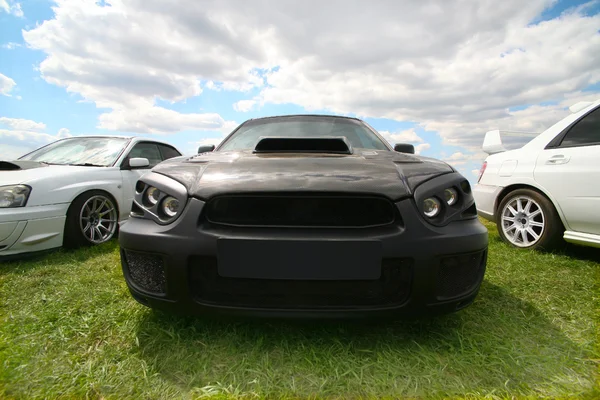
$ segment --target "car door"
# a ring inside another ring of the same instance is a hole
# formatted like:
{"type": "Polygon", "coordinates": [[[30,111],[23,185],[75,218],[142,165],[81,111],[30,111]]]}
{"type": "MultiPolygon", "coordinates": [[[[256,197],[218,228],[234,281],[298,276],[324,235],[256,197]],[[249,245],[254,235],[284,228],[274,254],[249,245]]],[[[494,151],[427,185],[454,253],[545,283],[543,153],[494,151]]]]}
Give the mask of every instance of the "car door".
{"type": "Polygon", "coordinates": [[[123,196],[121,210],[121,219],[128,219],[131,208],[131,205],[134,197],[135,185],[139,178],[157,164],[164,160],[157,143],[148,141],[136,143],[131,149],[128,154],[124,159],[121,166],[121,173],[123,184],[123,196]],[[147,158],[150,162],[149,167],[133,169],[129,168],[129,158],[147,158]]]}
{"type": "Polygon", "coordinates": [[[567,128],[547,145],[537,158],[534,177],[556,200],[566,219],[568,225],[567,230],[585,233],[600,234],[600,159],[600,107],[587,114],[567,128]]]}

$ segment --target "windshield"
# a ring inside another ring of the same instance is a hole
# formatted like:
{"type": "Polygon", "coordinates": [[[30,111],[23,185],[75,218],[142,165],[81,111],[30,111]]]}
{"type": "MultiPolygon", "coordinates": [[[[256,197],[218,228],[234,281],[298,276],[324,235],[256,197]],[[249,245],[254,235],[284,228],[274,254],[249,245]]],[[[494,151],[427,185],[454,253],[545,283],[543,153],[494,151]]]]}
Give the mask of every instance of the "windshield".
{"type": "Polygon", "coordinates": [[[87,137],[85,138],[72,138],[60,140],[30,153],[20,158],[20,160],[26,160],[42,162],[61,165],[84,164],[99,166],[111,166],[116,160],[129,140],[122,138],[87,137]]]}
{"type": "Polygon", "coordinates": [[[269,118],[249,121],[245,123],[229,138],[219,147],[218,151],[234,151],[254,149],[260,137],[267,136],[312,138],[327,136],[344,136],[352,147],[379,150],[390,150],[369,127],[357,120],[334,117],[321,117],[299,116],[296,117],[269,118]]]}

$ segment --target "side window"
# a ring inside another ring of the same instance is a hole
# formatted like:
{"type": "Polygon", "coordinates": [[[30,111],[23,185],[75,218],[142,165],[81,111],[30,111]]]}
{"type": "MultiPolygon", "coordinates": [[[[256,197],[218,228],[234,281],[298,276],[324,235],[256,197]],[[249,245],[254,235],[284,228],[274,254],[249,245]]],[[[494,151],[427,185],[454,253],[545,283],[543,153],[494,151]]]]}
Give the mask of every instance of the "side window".
{"type": "Polygon", "coordinates": [[[175,157],[181,156],[181,155],[177,150],[172,147],[166,145],[160,144],[158,144],[158,146],[162,155],[162,159],[165,160],[175,157]]]}
{"type": "Polygon", "coordinates": [[[152,167],[161,162],[162,158],[158,148],[156,144],[152,143],[146,143],[142,142],[135,145],[130,152],[127,159],[136,158],[147,158],[150,164],[149,167],[152,167]]]}
{"type": "Polygon", "coordinates": [[[587,115],[573,126],[566,134],[559,147],[572,147],[596,144],[600,144],[600,108],[597,108],[587,115]]]}

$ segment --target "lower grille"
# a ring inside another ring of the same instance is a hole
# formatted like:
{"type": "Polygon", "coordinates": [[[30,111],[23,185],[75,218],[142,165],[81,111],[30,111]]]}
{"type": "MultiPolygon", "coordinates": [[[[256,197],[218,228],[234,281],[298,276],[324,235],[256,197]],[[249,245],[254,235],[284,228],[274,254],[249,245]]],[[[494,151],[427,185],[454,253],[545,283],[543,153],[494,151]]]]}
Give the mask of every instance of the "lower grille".
{"type": "Polygon", "coordinates": [[[369,306],[402,304],[408,297],[412,278],[412,261],[408,259],[384,259],[382,263],[382,273],[379,280],[276,280],[225,278],[218,275],[216,257],[193,257],[190,261],[190,279],[191,291],[198,302],[232,306],[267,308],[299,308],[304,309],[365,307],[369,306]]]}
{"type": "Polygon", "coordinates": [[[122,250],[121,257],[124,268],[126,269],[130,279],[136,286],[146,291],[159,294],[166,293],[166,281],[163,260],[161,256],[152,254],[138,252],[126,250],[122,250]]]}
{"type": "Polygon", "coordinates": [[[239,226],[268,227],[321,227],[326,228],[333,227],[352,228],[371,227],[391,224],[395,221],[397,212],[392,202],[382,198],[365,196],[325,196],[303,195],[270,195],[238,196],[227,195],[217,197],[208,202],[205,211],[205,218],[210,222],[216,224],[239,226]]]}
{"type": "Polygon", "coordinates": [[[450,299],[464,295],[474,290],[483,278],[487,257],[487,250],[473,253],[462,254],[444,257],[441,259],[438,271],[437,294],[437,298],[440,300],[450,299]]]}

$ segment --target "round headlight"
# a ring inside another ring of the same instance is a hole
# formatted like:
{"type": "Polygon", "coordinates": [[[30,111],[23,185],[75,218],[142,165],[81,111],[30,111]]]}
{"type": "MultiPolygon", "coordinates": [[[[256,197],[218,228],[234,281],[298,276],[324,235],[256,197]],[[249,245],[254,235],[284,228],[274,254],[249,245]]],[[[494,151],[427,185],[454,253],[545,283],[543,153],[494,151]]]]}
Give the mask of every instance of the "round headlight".
{"type": "Polygon", "coordinates": [[[162,203],[162,212],[169,217],[173,217],[177,215],[179,208],[179,202],[178,200],[170,196],[165,198],[165,199],[162,203]]]}
{"type": "Polygon", "coordinates": [[[157,203],[160,196],[160,192],[157,188],[153,187],[149,187],[146,192],[146,198],[149,203],[153,205],[157,203]]]}
{"type": "Polygon", "coordinates": [[[446,188],[444,192],[445,199],[447,204],[451,205],[455,204],[458,200],[458,195],[457,191],[453,188],[446,188]]]}
{"type": "Polygon", "coordinates": [[[431,197],[433,198],[428,198],[424,200],[423,205],[423,211],[424,215],[430,218],[432,218],[438,215],[441,209],[441,205],[439,201],[435,198],[431,197]]]}

